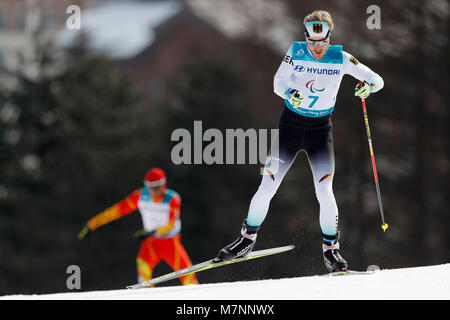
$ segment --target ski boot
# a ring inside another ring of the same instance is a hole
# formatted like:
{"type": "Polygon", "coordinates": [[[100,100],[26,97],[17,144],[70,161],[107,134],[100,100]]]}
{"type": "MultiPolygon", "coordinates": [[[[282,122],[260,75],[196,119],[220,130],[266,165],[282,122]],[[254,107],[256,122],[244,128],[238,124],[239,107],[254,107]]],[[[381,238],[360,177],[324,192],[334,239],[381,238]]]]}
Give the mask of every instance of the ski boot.
{"type": "Polygon", "coordinates": [[[243,257],[251,252],[255,243],[259,227],[249,226],[245,220],[241,230],[241,235],[233,242],[222,249],[220,251],[217,257],[218,260],[223,261],[228,261],[237,258],[243,257]]]}
{"type": "Polygon", "coordinates": [[[339,235],[339,231],[335,236],[324,235],[324,241],[322,246],[323,250],[324,263],[327,269],[331,272],[343,271],[347,270],[348,266],[347,262],[341,255],[339,249],[339,242],[338,242],[340,234],[339,235]]]}

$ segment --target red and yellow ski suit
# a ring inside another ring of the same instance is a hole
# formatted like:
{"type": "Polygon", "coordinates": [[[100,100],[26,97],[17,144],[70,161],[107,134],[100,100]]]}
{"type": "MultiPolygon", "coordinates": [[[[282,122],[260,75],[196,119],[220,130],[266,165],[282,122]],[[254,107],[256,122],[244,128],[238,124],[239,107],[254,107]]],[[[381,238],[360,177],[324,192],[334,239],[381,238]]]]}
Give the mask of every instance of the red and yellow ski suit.
{"type": "MultiPolygon", "coordinates": [[[[170,189],[166,189],[165,194],[159,198],[153,198],[147,188],[143,187],[135,191],[120,201],[89,220],[87,225],[90,230],[94,230],[101,226],[131,213],[137,210],[141,213],[144,229],[147,232],[155,231],[153,235],[144,239],[141,244],[136,261],[137,263],[138,281],[146,281],[152,279],[152,272],[157,264],[162,260],[166,262],[174,271],[179,270],[192,265],[190,259],[181,243],[180,238],[181,225],[180,218],[181,199],[178,193],[170,189]]],[[[180,277],[180,280],[183,285],[198,283],[195,273],[187,276],[180,277]]]]}

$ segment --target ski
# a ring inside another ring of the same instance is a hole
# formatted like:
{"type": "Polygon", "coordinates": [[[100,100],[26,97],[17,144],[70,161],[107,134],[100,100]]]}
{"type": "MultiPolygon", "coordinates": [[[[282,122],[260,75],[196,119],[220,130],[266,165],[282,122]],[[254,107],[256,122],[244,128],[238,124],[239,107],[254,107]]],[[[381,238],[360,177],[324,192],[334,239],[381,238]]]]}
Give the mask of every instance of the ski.
{"type": "Polygon", "coordinates": [[[378,270],[359,271],[351,270],[346,270],[344,271],[339,271],[333,272],[326,274],[320,276],[322,276],[326,277],[335,276],[340,276],[359,275],[368,275],[376,273],[378,270]]]}
{"type": "Polygon", "coordinates": [[[250,252],[247,256],[227,261],[221,261],[216,258],[206,261],[200,263],[156,278],[133,285],[126,287],[129,289],[138,289],[146,287],[178,278],[183,276],[218,267],[244,261],[263,257],[284,252],[294,249],[295,245],[288,245],[290,246],[285,246],[250,252]]]}

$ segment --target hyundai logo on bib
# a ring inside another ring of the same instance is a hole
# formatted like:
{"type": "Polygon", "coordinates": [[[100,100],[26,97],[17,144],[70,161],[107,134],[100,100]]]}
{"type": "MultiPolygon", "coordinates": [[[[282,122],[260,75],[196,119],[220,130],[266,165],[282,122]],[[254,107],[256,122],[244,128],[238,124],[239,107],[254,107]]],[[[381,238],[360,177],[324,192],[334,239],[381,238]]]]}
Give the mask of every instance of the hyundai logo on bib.
{"type": "Polygon", "coordinates": [[[294,71],[300,72],[304,72],[305,71],[308,73],[318,74],[331,75],[338,75],[340,74],[340,70],[336,69],[316,68],[311,67],[305,68],[304,66],[300,65],[295,65],[294,67],[294,71]]]}
{"type": "Polygon", "coordinates": [[[308,73],[318,74],[333,75],[339,75],[340,71],[341,70],[334,69],[316,68],[308,67],[307,70],[308,73]]]}

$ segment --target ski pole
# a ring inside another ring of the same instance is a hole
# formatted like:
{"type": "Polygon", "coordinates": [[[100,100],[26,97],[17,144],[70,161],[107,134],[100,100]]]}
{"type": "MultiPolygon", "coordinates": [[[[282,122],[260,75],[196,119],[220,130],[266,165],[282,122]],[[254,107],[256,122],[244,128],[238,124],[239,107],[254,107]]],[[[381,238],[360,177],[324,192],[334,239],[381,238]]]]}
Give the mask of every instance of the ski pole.
{"type": "MultiPolygon", "coordinates": [[[[385,221],[384,215],[379,184],[376,166],[371,137],[368,119],[365,101],[364,99],[361,99],[362,103],[364,117],[367,135],[368,137],[368,141],[371,157],[373,171],[376,189],[379,207],[382,221],[382,228],[384,232],[385,232],[388,227],[388,225],[385,221]]],[[[362,85],[361,81],[359,85],[362,85]]]]}

